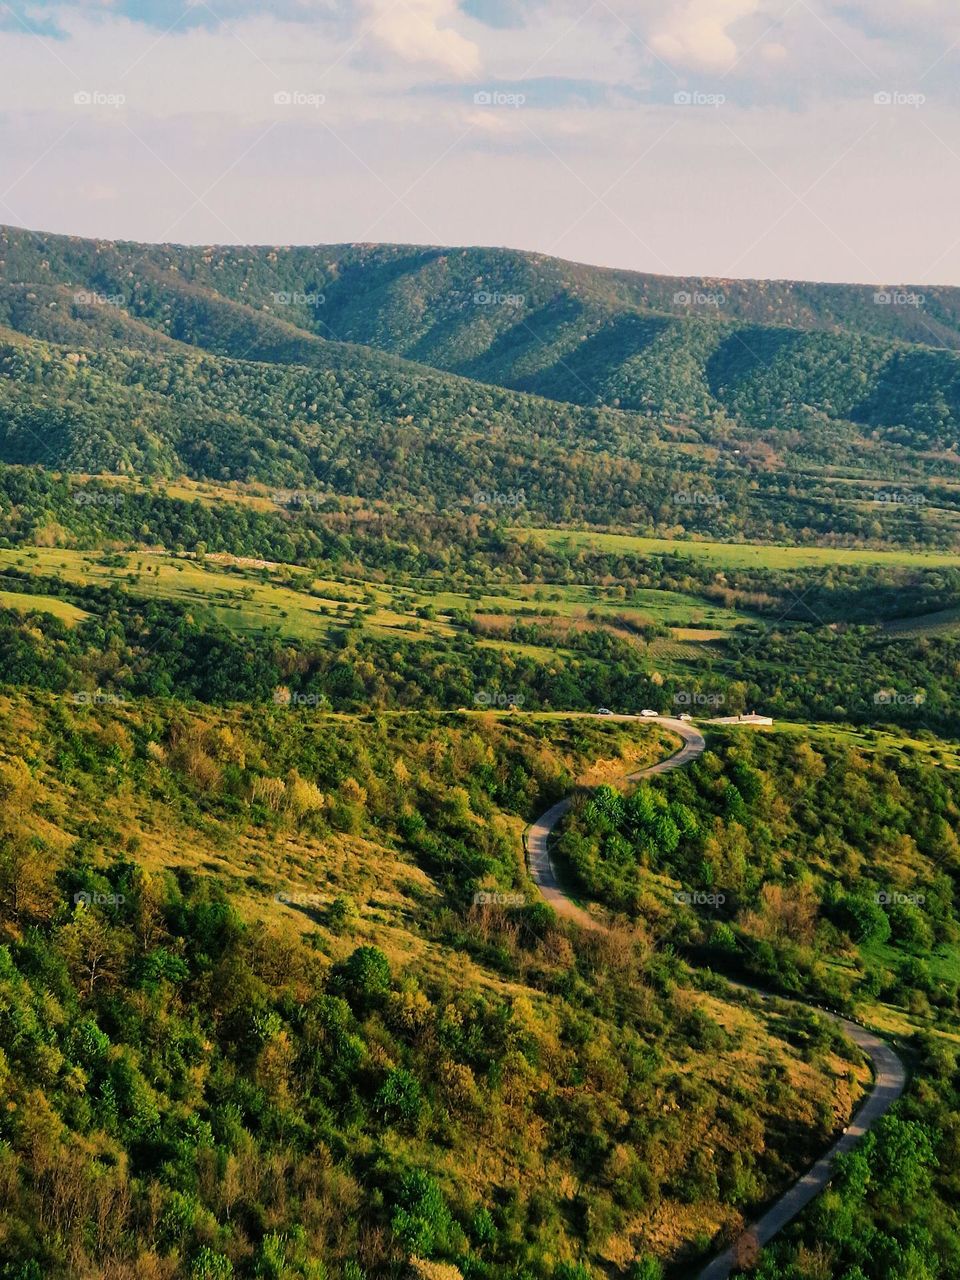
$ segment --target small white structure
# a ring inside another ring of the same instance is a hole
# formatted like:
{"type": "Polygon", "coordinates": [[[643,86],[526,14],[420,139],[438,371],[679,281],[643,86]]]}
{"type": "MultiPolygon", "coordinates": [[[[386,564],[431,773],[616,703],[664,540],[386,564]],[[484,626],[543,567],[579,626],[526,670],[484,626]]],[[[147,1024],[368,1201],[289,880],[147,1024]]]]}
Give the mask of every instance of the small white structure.
{"type": "Polygon", "coordinates": [[[774,722],[773,718],[768,716],[760,715],[754,712],[732,716],[715,718],[712,722],[718,724],[737,724],[757,726],[772,726],[774,722]]]}

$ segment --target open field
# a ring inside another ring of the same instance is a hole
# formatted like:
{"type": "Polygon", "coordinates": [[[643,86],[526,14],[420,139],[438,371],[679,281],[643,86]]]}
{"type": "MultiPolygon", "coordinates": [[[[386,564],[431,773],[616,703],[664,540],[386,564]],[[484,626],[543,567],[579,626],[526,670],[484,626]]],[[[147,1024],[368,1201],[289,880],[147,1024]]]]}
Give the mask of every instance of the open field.
{"type": "MultiPolygon", "coordinates": [[[[373,588],[368,591],[354,584],[314,579],[302,570],[277,566],[275,571],[235,573],[190,559],[155,553],[125,553],[115,556],[57,548],[0,550],[0,570],[11,567],[57,577],[76,586],[120,584],[135,596],[173,600],[210,608],[221,623],[243,634],[273,629],[297,639],[312,639],[324,635],[331,626],[346,625],[358,610],[366,610],[366,623],[374,634],[414,636],[420,620],[393,610],[391,593],[373,588]],[[283,584],[288,572],[304,582],[306,589],[283,584]]],[[[452,629],[439,620],[422,625],[438,634],[452,634],[452,629]]],[[[41,598],[24,596],[27,601],[41,598]]]]}
{"type": "Polygon", "coordinates": [[[93,482],[100,485],[124,489],[135,493],[154,492],[170,498],[186,501],[198,501],[208,506],[214,506],[225,502],[249,507],[255,510],[267,512],[278,510],[277,503],[273,501],[272,492],[264,485],[246,486],[237,484],[219,485],[210,481],[198,481],[183,477],[175,481],[171,480],[154,486],[128,475],[105,473],[100,474],[70,473],[71,479],[78,484],[93,482]]]}
{"type": "Polygon", "coordinates": [[[960,629],[960,609],[954,608],[911,618],[893,620],[885,625],[884,630],[889,635],[905,638],[910,638],[931,635],[943,635],[950,634],[960,629]]]}
{"type": "Polygon", "coordinates": [[[927,764],[954,770],[960,769],[960,744],[938,738],[928,733],[921,737],[911,735],[906,729],[890,730],[879,728],[860,728],[839,724],[776,721],[773,732],[794,734],[816,746],[818,741],[839,743],[848,747],[856,747],[880,754],[894,753],[920,760],[927,764]]]}
{"type": "MultiPolygon", "coordinates": [[[[452,592],[368,582],[354,578],[318,579],[300,567],[209,554],[205,560],[153,551],[105,553],[50,547],[0,549],[0,568],[52,577],[77,586],[118,585],[133,596],[169,600],[209,609],[221,624],[241,634],[270,631],[301,640],[313,640],[360,617],[367,633],[405,641],[449,637],[464,630],[463,619],[476,615],[488,624],[478,643],[547,661],[566,651],[564,633],[604,629],[629,639],[634,628],[669,626],[674,636],[650,646],[660,660],[696,660],[698,648],[718,641],[733,628],[755,619],[750,613],[707,602],[680,592],[646,589],[621,600],[613,589],[576,584],[545,588],[529,584],[498,588],[492,592],[452,592]],[[556,643],[542,643],[505,634],[515,625],[540,627],[556,634],[556,643]]],[[[41,598],[55,602],[49,611],[73,622],[84,616],[81,609],[52,597],[34,597],[23,592],[24,608],[42,608],[41,598]]]]}
{"type": "Polygon", "coordinates": [[[574,547],[590,547],[627,554],[683,555],[713,562],[723,568],[745,568],[788,569],[835,565],[881,565],[932,568],[960,566],[960,556],[952,553],[812,547],[798,547],[695,541],[676,541],[664,538],[640,537],[620,534],[550,529],[525,530],[518,528],[511,531],[519,538],[529,537],[551,546],[568,544],[574,547]]]}
{"type": "Polygon", "coordinates": [[[68,602],[49,595],[34,595],[14,591],[0,590],[0,608],[10,609],[25,613],[38,610],[48,613],[69,625],[74,625],[90,616],[87,612],[68,602]]]}

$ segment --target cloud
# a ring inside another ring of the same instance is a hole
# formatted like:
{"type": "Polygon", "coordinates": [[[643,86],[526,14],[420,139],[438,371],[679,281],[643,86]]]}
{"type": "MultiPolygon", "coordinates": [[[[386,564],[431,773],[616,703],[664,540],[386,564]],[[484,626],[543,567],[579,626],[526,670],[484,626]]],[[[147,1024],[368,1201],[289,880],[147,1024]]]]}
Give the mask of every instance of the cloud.
{"type": "Polygon", "coordinates": [[[738,46],[728,30],[738,20],[756,13],[761,0],[686,0],[651,36],[651,48],[668,62],[710,70],[723,70],[737,59],[738,46]]]}
{"type": "Polygon", "coordinates": [[[461,15],[454,0],[365,0],[361,6],[363,25],[375,42],[404,62],[433,65],[464,77],[476,75],[482,65],[478,46],[455,30],[450,23],[461,15]]]}
{"type": "Polygon", "coordinates": [[[832,6],[836,11],[836,17],[844,17],[872,35],[895,34],[904,31],[916,31],[921,23],[922,29],[931,34],[939,34],[956,30],[960,21],[955,0],[909,0],[907,4],[901,0],[845,0],[845,4],[832,6]]]}

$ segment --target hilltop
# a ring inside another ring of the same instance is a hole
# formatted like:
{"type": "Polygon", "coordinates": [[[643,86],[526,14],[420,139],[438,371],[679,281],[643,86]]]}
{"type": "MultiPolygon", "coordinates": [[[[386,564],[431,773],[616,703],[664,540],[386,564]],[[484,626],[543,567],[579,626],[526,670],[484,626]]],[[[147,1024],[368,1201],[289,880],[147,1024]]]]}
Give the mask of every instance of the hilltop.
{"type": "Polygon", "coordinates": [[[611,272],[505,250],[439,250],[381,246],[277,248],[151,246],[40,235],[7,228],[0,241],[0,461],[84,470],[302,486],[429,511],[462,505],[464,495],[487,494],[541,526],[583,521],[653,533],[804,541],[837,532],[857,542],[953,545],[953,497],[945,480],[955,472],[960,424],[958,290],[929,290],[921,307],[878,305],[865,287],[687,280],[611,272]]]}

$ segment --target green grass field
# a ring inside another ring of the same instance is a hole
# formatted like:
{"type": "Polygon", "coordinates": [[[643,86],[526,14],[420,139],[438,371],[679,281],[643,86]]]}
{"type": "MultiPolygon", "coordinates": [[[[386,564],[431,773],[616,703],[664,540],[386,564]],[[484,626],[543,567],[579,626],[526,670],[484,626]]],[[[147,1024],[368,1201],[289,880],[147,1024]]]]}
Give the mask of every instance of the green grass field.
{"type": "Polygon", "coordinates": [[[68,602],[49,595],[35,595],[13,591],[0,590],[0,608],[15,610],[22,613],[41,611],[56,617],[68,625],[72,626],[90,616],[87,612],[68,602]]]}
{"type": "Polygon", "coordinates": [[[549,546],[594,547],[601,550],[641,555],[658,554],[675,554],[712,562],[721,568],[745,568],[788,569],[835,565],[883,565],[934,568],[960,566],[960,555],[950,553],[811,547],[796,547],[712,542],[674,541],[669,539],[606,533],[549,529],[527,530],[516,528],[510,531],[518,538],[531,538],[549,546]]]}
{"type": "MultiPolygon", "coordinates": [[[[13,567],[59,578],[68,583],[80,585],[120,584],[133,595],[171,600],[209,607],[222,623],[232,629],[246,633],[275,628],[295,638],[309,639],[322,635],[333,625],[344,625],[363,602],[363,590],[340,582],[315,581],[312,589],[322,594],[316,596],[255,575],[241,576],[184,558],[146,553],[128,553],[121,555],[122,564],[106,564],[102,553],[53,548],[0,550],[0,569],[13,567]],[[340,598],[349,595],[354,599],[349,603],[340,598]]],[[[400,622],[410,622],[380,609],[369,621],[390,633],[400,622]]]]}
{"type": "MultiPolygon", "coordinates": [[[[752,615],[677,592],[646,590],[621,599],[616,589],[573,584],[549,588],[525,585],[497,588],[492,592],[431,592],[425,584],[411,587],[344,579],[315,579],[303,568],[209,555],[203,563],[189,557],[141,551],[112,554],[51,547],[0,549],[0,571],[11,569],[57,578],[70,585],[118,585],[135,597],[164,599],[209,609],[224,626],[244,634],[273,630],[295,639],[312,640],[351,622],[359,612],[366,632],[403,641],[450,637],[463,628],[458,616],[487,615],[492,628],[478,643],[546,662],[570,653],[562,641],[564,628],[607,627],[629,637],[630,628],[658,624],[675,628],[675,642],[665,640],[657,652],[658,660],[689,662],[701,647],[751,619],[752,615]],[[531,643],[496,634],[494,623],[508,631],[514,621],[559,629],[557,643],[531,643]],[[432,616],[421,616],[428,606],[432,616]]],[[[25,608],[41,608],[40,599],[52,601],[49,611],[74,622],[85,616],[82,610],[55,598],[24,595],[25,608]]]]}

